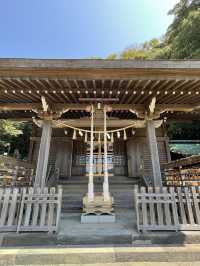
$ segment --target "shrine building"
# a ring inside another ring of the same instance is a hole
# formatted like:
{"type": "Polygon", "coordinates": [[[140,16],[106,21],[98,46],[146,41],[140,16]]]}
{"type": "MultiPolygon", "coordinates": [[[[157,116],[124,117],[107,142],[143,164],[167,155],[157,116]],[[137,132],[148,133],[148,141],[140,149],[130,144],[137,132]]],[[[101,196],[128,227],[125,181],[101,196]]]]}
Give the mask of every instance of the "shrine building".
{"type": "MultiPolygon", "coordinates": [[[[86,213],[89,205],[99,196],[104,201],[112,205],[115,200],[110,189],[110,180],[114,183],[130,180],[136,185],[143,185],[147,187],[162,188],[165,166],[171,162],[169,144],[166,128],[171,121],[190,121],[199,119],[200,101],[200,61],[191,60],[185,61],[172,60],[168,61],[102,60],[88,60],[0,59],[0,119],[8,119],[33,123],[33,130],[30,142],[28,162],[33,165],[34,171],[33,187],[44,188],[49,185],[57,186],[59,184],[66,186],[68,181],[78,180],[78,184],[87,183],[85,194],[86,198],[86,213]],[[97,181],[102,187],[101,191],[96,191],[95,185],[97,181]]],[[[108,205],[102,207],[104,213],[108,205]]],[[[113,211],[112,206],[108,213],[113,211]]],[[[95,204],[90,208],[96,208],[95,204]]]]}

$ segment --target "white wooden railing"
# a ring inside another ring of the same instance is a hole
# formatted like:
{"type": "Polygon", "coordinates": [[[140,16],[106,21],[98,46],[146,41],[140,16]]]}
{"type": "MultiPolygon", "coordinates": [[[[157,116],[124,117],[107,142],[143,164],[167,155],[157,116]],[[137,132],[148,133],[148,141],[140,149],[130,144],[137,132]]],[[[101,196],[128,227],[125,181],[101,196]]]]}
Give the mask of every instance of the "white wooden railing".
{"type": "Polygon", "coordinates": [[[54,188],[45,188],[42,190],[39,188],[35,189],[31,187],[27,188],[0,188],[0,231],[15,231],[19,232],[26,231],[46,231],[50,232],[57,231],[58,226],[60,217],[62,196],[62,187],[54,188]]]}
{"type": "Polygon", "coordinates": [[[200,230],[200,187],[165,187],[161,188],[145,187],[135,187],[134,193],[135,199],[135,203],[137,218],[137,226],[138,230],[146,231],[150,230],[172,230],[176,231],[187,230],[200,230]]]}

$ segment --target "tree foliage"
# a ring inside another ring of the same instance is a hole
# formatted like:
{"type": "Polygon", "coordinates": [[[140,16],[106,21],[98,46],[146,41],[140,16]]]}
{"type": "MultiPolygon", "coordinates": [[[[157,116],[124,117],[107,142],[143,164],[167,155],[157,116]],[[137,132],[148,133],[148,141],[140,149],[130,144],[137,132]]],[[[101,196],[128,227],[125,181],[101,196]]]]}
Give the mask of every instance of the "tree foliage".
{"type": "Polygon", "coordinates": [[[151,59],[155,58],[158,53],[159,53],[161,48],[160,49],[161,42],[159,39],[155,38],[154,38],[148,42],[143,43],[143,44],[126,49],[123,51],[122,52],[119,56],[120,59],[138,59],[136,60],[145,59],[151,59]]]}
{"type": "MultiPolygon", "coordinates": [[[[179,2],[167,13],[173,16],[173,21],[162,38],[162,39],[155,38],[151,40],[140,45],[135,45],[123,51],[119,54],[113,54],[107,58],[114,59],[135,59],[139,60],[150,59],[200,59],[200,0],[179,0],[179,2]]],[[[175,123],[171,124],[168,128],[168,134],[171,139],[200,139],[200,121],[195,121],[189,124],[179,123],[175,123]]]]}
{"type": "Polygon", "coordinates": [[[5,137],[6,136],[10,137],[13,136],[19,136],[17,135],[22,134],[21,125],[20,123],[13,122],[9,120],[0,120],[0,135],[5,137]]]}
{"type": "Polygon", "coordinates": [[[167,52],[163,54],[164,57],[174,59],[195,59],[200,58],[200,1],[194,0],[193,1],[187,0],[180,0],[171,11],[170,9],[169,14],[174,15],[174,19],[172,23],[169,27],[165,35],[165,39],[163,45],[164,48],[168,47],[167,52]]]}
{"type": "Polygon", "coordinates": [[[155,38],[138,46],[134,46],[124,50],[120,54],[113,56],[107,58],[114,59],[174,59],[200,59],[200,0],[180,0],[169,12],[168,14],[174,16],[173,22],[168,28],[165,34],[162,39],[155,38]]]}
{"type": "Polygon", "coordinates": [[[0,120],[0,154],[3,154],[4,152],[8,152],[13,155],[15,149],[18,149],[21,156],[22,159],[26,156],[27,156],[29,145],[29,141],[31,133],[31,125],[26,123],[19,122],[15,122],[8,120],[0,120]]]}
{"type": "Polygon", "coordinates": [[[108,55],[106,59],[111,60],[117,59],[117,54],[115,53],[111,53],[113,54],[108,55]]]}
{"type": "Polygon", "coordinates": [[[20,127],[22,134],[17,134],[19,135],[13,136],[10,140],[10,154],[13,154],[16,148],[17,149],[18,149],[20,156],[22,159],[26,157],[27,157],[29,149],[29,144],[32,131],[32,124],[30,123],[20,123],[20,127]]]}
{"type": "Polygon", "coordinates": [[[160,48],[161,42],[159,39],[155,38],[153,38],[153,39],[140,45],[135,45],[126,49],[119,54],[113,53],[109,55],[106,59],[112,59],[110,60],[117,59],[136,59],[138,60],[151,59],[155,58],[160,51],[161,47],[160,48]]]}
{"type": "Polygon", "coordinates": [[[172,139],[180,140],[182,139],[191,140],[200,139],[200,125],[199,121],[192,121],[189,123],[170,123],[168,126],[167,130],[169,138],[172,139]]]}

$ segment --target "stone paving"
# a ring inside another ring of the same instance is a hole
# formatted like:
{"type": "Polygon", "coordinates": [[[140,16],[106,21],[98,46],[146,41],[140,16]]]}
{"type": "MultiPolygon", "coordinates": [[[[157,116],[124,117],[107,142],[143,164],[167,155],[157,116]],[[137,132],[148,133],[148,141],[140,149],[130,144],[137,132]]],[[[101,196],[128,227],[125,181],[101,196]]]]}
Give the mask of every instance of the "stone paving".
{"type": "MultiPolygon", "coordinates": [[[[82,264],[41,264],[28,264],[28,266],[83,266],[81,265],[88,266],[200,266],[200,262],[196,261],[198,262],[191,261],[193,262],[157,262],[151,261],[153,262],[124,262],[106,263],[92,263],[82,264]]],[[[17,264],[17,266],[25,266],[21,264],[22,265],[17,264]]]]}
{"type": "Polygon", "coordinates": [[[136,217],[133,209],[124,209],[116,208],[116,223],[98,224],[80,224],[81,213],[68,213],[62,214],[59,230],[58,230],[57,234],[39,233],[5,233],[0,233],[0,247],[12,247],[45,246],[47,247],[52,246],[93,246],[141,246],[164,245],[175,244],[173,245],[195,244],[193,243],[200,244],[200,234],[198,231],[178,232],[154,232],[138,233],[136,227],[136,217]]]}
{"type": "Polygon", "coordinates": [[[8,266],[17,265],[49,265],[47,266],[54,265],[92,265],[96,266],[101,265],[109,266],[114,265],[124,266],[133,265],[179,265],[185,266],[186,265],[200,265],[200,245],[185,245],[187,246],[161,247],[126,247],[88,248],[82,247],[76,248],[58,248],[16,249],[0,249],[0,265],[8,266]]]}
{"type": "Polygon", "coordinates": [[[66,243],[87,244],[102,244],[107,243],[117,244],[124,243],[131,244],[133,235],[138,235],[136,227],[136,217],[133,209],[128,209],[122,208],[124,209],[116,209],[116,223],[92,224],[81,224],[80,221],[81,217],[81,213],[66,213],[62,215],[61,220],[60,226],[57,238],[61,241],[66,241],[66,243]]]}

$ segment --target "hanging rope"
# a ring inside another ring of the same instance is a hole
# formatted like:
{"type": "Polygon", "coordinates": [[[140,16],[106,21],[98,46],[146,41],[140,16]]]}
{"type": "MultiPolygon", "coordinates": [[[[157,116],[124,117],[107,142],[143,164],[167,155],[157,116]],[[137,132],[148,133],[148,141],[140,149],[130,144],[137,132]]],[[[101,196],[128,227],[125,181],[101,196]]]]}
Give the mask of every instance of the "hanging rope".
{"type": "MultiPolygon", "coordinates": [[[[89,130],[84,129],[76,127],[74,127],[72,126],[59,121],[58,119],[58,121],[54,121],[52,122],[57,124],[57,127],[62,126],[62,127],[66,127],[74,130],[79,131],[90,133],[92,132],[89,130]]],[[[133,124],[125,127],[112,130],[107,130],[107,133],[115,133],[121,131],[127,130],[127,129],[135,127],[135,125],[133,124]]],[[[93,131],[94,134],[102,134],[105,132],[103,131],[93,131]]]]}

